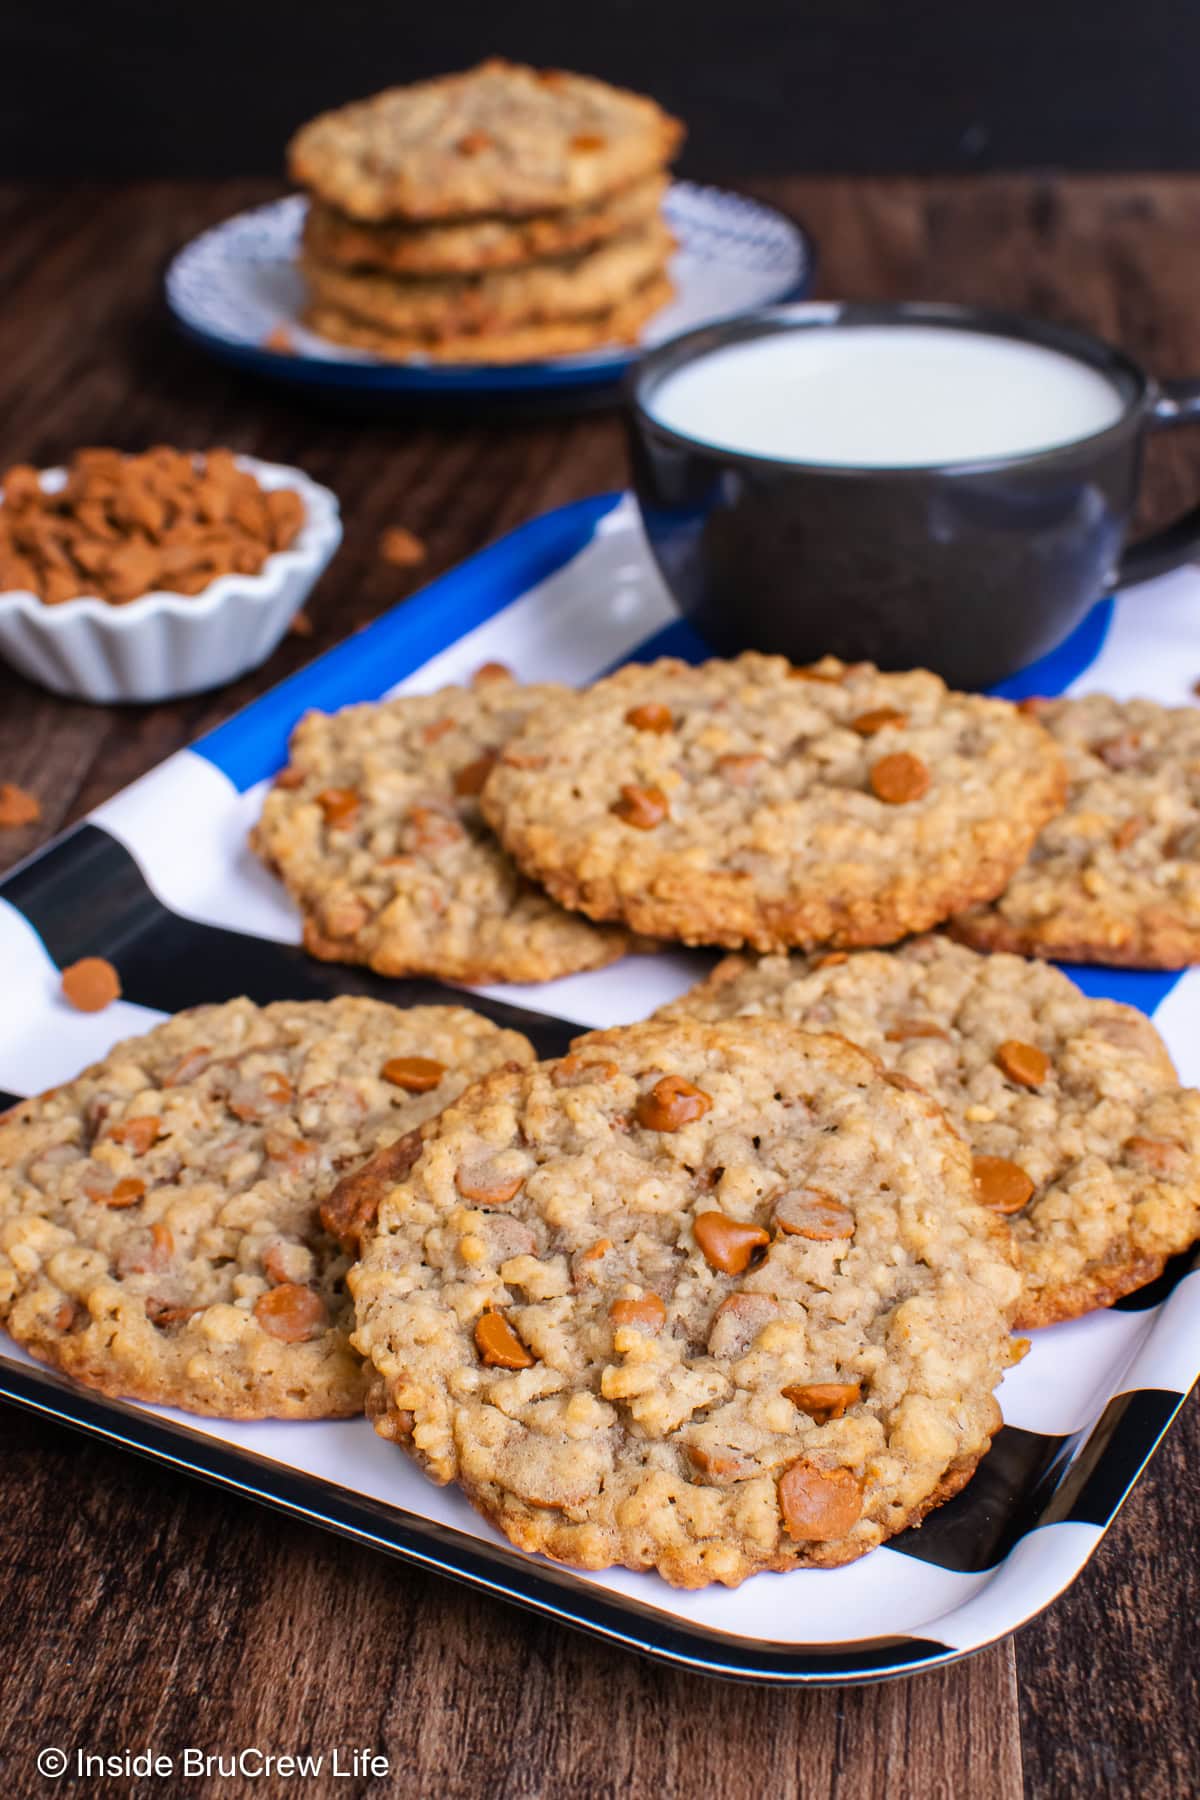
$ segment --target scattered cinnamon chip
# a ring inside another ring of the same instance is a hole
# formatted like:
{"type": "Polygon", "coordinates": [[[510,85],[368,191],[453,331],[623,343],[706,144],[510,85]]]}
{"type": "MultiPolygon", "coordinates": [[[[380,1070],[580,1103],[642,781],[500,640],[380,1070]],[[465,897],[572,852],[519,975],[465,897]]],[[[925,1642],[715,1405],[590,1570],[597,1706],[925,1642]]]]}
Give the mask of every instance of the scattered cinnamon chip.
{"type": "Polygon", "coordinates": [[[113,965],[103,958],[89,957],[80,960],[63,970],[61,981],[63,995],[73,1007],[82,1012],[89,1013],[102,1011],[120,996],[122,991],[119,975],[113,965]]]}
{"type": "Polygon", "coordinates": [[[383,531],[379,540],[379,554],[384,561],[398,568],[416,567],[425,560],[427,553],[426,547],[420,538],[404,526],[391,526],[383,531]]]}
{"type": "Polygon", "coordinates": [[[33,794],[13,783],[3,781],[0,785],[0,828],[15,828],[36,822],[41,818],[41,805],[33,794]]]}
{"type": "Polygon", "coordinates": [[[292,334],[285,325],[279,324],[272,328],[262,340],[262,348],[281,354],[296,354],[296,347],[292,334]]]}
{"type": "Polygon", "coordinates": [[[288,629],[291,634],[301,638],[307,639],[312,637],[314,632],[313,622],[303,610],[299,610],[291,619],[288,629]]]}

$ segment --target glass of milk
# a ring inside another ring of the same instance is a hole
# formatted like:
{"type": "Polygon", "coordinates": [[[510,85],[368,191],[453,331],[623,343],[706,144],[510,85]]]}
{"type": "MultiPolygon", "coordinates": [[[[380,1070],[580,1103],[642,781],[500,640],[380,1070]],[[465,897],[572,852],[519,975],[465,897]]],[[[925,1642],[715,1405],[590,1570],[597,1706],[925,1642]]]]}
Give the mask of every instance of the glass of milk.
{"type": "Polygon", "coordinates": [[[1200,507],[1154,537],[1123,550],[1137,492],[1144,431],[1200,416],[1200,383],[1157,384],[1125,354],[1082,332],[980,309],[933,304],[807,305],[780,308],[693,331],[648,353],[631,379],[630,418],[635,487],[652,548],[678,603],[716,651],[761,648],[808,662],[827,652],[892,668],[926,666],[960,687],[989,686],[1054,649],[1112,586],[1144,579],[1200,553],[1200,507]]]}

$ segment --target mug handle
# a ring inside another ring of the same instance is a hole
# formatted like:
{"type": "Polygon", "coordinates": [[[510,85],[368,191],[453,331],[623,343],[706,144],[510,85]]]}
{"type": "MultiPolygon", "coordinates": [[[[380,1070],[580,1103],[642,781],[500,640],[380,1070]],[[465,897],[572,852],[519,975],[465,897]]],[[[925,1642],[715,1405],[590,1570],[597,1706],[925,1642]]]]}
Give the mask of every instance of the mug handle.
{"type": "MultiPolygon", "coordinates": [[[[1164,527],[1126,548],[1119,561],[1113,580],[1114,587],[1131,586],[1166,573],[1200,554],[1200,508],[1198,504],[1164,527]]],[[[1149,430],[1157,431],[1200,422],[1200,378],[1161,382],[1147,421],[1149,430]]]]}

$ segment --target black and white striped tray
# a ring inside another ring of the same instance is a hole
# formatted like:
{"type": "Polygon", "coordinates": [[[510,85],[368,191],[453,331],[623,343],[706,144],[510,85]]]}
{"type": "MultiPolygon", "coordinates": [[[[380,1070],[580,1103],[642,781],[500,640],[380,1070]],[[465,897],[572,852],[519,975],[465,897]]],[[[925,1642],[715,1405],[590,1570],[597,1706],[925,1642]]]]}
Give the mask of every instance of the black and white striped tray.
{"type": "MultiPolygon", "coordinates": [[[[234,1424],[100,1398],[43,1369],[0,1336],[0,1395],[390,1552],[663,1659],[715,1674],[776,1682],[869,1681],[951,1661],[1018,1628],[1058,1595],[1083,1567],[1200,1371],[1200,1273],[1183,1257],[1156,1283],[1107,1311],[1035,1334],[1032,1351],[1001,1386],[1005,1425],[971,1485],[924,1523],[845,1569],[758,1576],[738,1589],[677,1593],[652,1574],[572,1572],[515,1552],[452,1491],[437,1489],[363,1421],[234,1424]]],[[[305,958],[291,905],[246,848],[246,834],[298,715],[398,690],[428,691],[497,658],[529,680],[582,681],[633,655],[703,652],[673,611],[650,564],[630,502],[607,495],[535,520],[424,591],[129,788],[0,884],[0,1089],[19,1097],[62,1082],[121,1038],[183,1007],[245,993],[260,1001],[359,990],[403,1003],[449,995],[432,982],[395,982],[305,958]],[[99,1015],[77,1014],[60,999],[57,970],[86,954],[106,955],[120,969],[125,997],[99,1015]]],[[[1013,694],[1095,688],[1182,702],[1200,669],[1196,576],[1188,571],[1100,607],[1055,655],[1005,688],[1013,694]]],[[[637,1019],[696,979],[706,959],[681,951],[531,988],[473,990],[471,1004],[528,1032],[544,1054],[558,1053],[578,1027],[637,1019]]],[[[1071,970],[1083,985],[1153,1011],[1185,1080],[1200,1076],[1199,970],[1182,977],[1071,970]]]]}

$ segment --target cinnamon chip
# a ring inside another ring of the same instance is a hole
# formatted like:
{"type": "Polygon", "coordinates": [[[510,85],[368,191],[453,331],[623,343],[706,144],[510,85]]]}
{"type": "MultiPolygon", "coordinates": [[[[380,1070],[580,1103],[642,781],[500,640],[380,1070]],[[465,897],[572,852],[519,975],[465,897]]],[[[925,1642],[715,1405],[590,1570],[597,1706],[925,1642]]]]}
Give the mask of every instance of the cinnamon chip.
{"type": "Polygon", "coordinates": [[[445,1065],[439,1061],[418,1056],[402,1056],[390,1060],[383,1065],[382,1075],[386,1081],[406,1091],[422,1093],[430,1091],[439,1085],[447,1071],[445,1065]]]}
{"type": "Polygon", "coordinates": [[[285,1283],[270,1289],[256,1300],[253,1308],[254,1316],[264,1331],[281,1342],[290,1343],[304,1342],[323,1335],[329,1325],[327,1308],[321,1296],[310,1288],[293,1283],[285,1283]]]}
{"type": "Polygon", "coordinates": [[[488,1310],[483,1313],[476,1324],[474,1332],[475,1343],[481,1360],[486,1366],[517,1370],[532,1367],[534,1359],[500,1311],[488,1310]]]}
{"type": "Polygon", "coordinates": [[[881,707],[861,714],[850,721],[850,729],[862,737],[872,737],[889,725],[901,725],[906,723],[906,714],[893,708],[881,707]]]}
{"type": "Polygon", "coordinates": [[[909,752],[897,752],[880,759],[869,771],[870,785],[876,797],[887,804],[896,805],[911,803],[923,797],[930,786],[930,772],[922,760],[909,752]]]}
{"type": "Polygon", "coordinates": [[[674,722],[672,712],[667,705],[657,702],[647,702],[631,708],[625,714],[626,723],[639,730],[661,735],[672,731],[674,722]]]}
{"type": "Polygon", "coordinates": [[[1000,1044],[995,1053],[995,1061],[1002,1071],[1013,1082],[1028,1089],[1037,1089],[1043,1085],[1051,1071],[1051,1060],[1039,1047],[1017,1040],[1007,1040],[1000,1044]]]}
{"type": "Polygon", "coordinates": [[[296,346],[291,333],[285,325],[279,324],[272,328],[262,340],[262,348],[280,354],[291,355],[296,353],[296,346]]]}
{"type": "Polygon", "coordinates": [[[651,1293],[637,1298],[619,1298],[611,1303],[609,1314],[614,1327],[631,1326],[656,1334],[661,1328],[666,1318],[666,1306],[657,1294],[651,1293]]]}
{"type": "Polygon", "coordinates": [[[33,794],[13,783],[3,781],[0,785],[0,828],[16,828],[36,822],[41,818],[41,805],[33,794]]]}
{"type": "Polygon", "coordinates": [[[745,1272],[756,1250],[770,1243],[769,1233],[764,1229],[714,1210],[701,1213],[695,1218],[693,1229],[696,1242],[710,1266],[724,1273],[736,1275],[745,1272]]]}
{"type": "Polygon", "coordinates": [[[384,530],[380,536],[378,548],[381,559],[394,567],[407,568],[418,566],[425,560],[427,553],[426,547],[420,538],[404,526],[393,526],[384,530]]]}
{"type": "Polygon", "coordinates": [[[314,627],[312,621],[304,611],[300,609],[291,619],[288,629],[291,634],[304,639],[311,638],[314,632],[314,627]]]}
{"type": "Polygon", "coordinates": [[[712,1107],[711,1096],[683,1077],[668,1075],[661,1078],[650,1091],[641,1095],[636,1104],[635,1111],[638,1123],[647,1129],[662,1132],[672,1132],[703,1117],[712,1107]]]}
{"type": "Polygon", "coordinates": [[[862,1514],[863,1482],[850,1470],[842,1467],[824,1468],[802,1459],[790,1465],[781,1478],[778,1491],[780,1510],[786,1531],[796,1541],[829,1541],[846,1536],[862,1514]]]}
{"type": "Polygon", "coordinates": [[[1007,1159],[992,1155],[976,1155],[973,1159],[973,1171],[977,1194],[982,1205],[1002,1214],[1011,1214],[1022,1210],[1034,1193],[1035,1184],[1026,1171],[1019,1165],[1007,1159]]]}
{"type": "Polygon", "coordinates": [[[103,958],[89,957],[80,960],[63,970],[61,980],[62,992],[70,1004],[81,1012],[92,1013],[101,1011],[121,996],[122,990],[119,976],[113,965],[103,958]]]}
{"type": "Polygon", "coordinates": [[[479,687],[495,681],[510,681],[515,679],[513,672],[507,665],[497,661],[486,661],[475,671],[471,679],[471,687],[479,687]]]}
{"type": "Polygon", "coordinates": [[[20,464],[3,479],[4,505],[0,509],[0,590],[26,589],[50,606],[88,595],[119,606],[160,590],[194,596],[226,574],[257,575],[269,556],[290,547],[306,520],[301,496],[289,487],[269,491],[225,449],[199,455],[162,447],[131,457],[109,449],[84,449],[72,458],[63,487],[52,494],[43,489],[35,471],[20,464]]]}
{"type": "Polygon", "coordinates": [[[625,823],[639,830],[652,830],[668,816],[669,806],[666,795],[657,787],[644,788],[635,784],[622,784],[619,797],[610,810],[625,823]]]}

